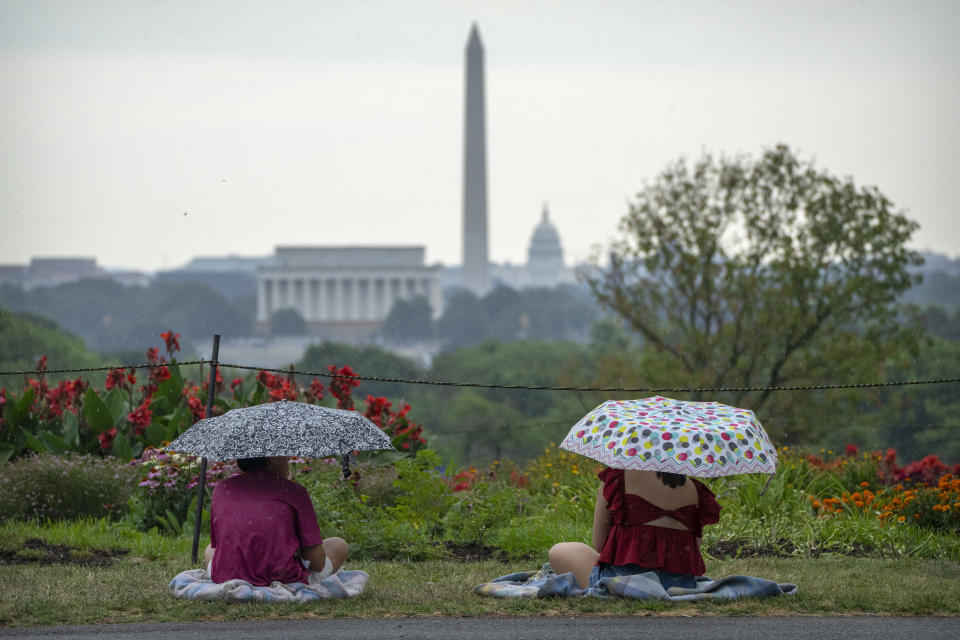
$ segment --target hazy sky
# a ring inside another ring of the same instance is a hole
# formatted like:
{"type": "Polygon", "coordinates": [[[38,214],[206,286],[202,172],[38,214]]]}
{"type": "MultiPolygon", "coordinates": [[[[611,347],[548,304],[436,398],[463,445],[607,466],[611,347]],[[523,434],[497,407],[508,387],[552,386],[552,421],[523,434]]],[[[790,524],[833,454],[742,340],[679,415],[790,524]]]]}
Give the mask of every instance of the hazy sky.
{"type": "Polygon", "coordinates": [[[702,151],[755,154],[781,141],[826,170],[878,187],[922,225],[913,245],[957,256],[960,252],[957,176],[960,171],[960,1],[641,2],[269,1],[0,1],[0,263],[26,263],[31,256],[96,256],[102,266],[152,270],[181,266],[193,255],[269,255],[276,245],[423,244],[430,262],[460,263],[463,50],[472,20],[478,23],[486,50],[490,256],[496,261],[524,262],[530,236],[546,201],[570,261],[587,257],[592,246],[613,237],[631,196],[678,156],[697,157],[702,151]]]}

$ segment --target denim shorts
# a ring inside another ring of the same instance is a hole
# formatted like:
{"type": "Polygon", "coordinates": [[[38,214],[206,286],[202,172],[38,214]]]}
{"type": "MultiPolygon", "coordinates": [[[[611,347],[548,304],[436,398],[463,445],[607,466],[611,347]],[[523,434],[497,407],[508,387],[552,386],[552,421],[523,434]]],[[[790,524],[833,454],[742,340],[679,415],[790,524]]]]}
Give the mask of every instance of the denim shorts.
{"type": "Polygon", "coordinates": [[[659,569],[653,569],[645,568],[635,564],[629,564],[621,566],[617,566],[606,564],[602,564],[593,567],[589,580],[590,587],[594,587],[601,578],[607,578],[651,572],[656,573],[664,589],[672,587],[696,588],[696,578],[691,573],[677,573],[659,569]]]}

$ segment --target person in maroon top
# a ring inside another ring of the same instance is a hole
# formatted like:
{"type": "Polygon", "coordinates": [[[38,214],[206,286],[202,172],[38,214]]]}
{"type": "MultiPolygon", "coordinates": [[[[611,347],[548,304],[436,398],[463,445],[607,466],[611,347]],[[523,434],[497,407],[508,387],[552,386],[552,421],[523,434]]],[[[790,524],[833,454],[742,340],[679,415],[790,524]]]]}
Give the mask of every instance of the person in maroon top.
{"type": "Polygon", "coordinates": [[[290,582],[315,583],[336,572],[346,560],[349,550],[345,541],[336,537],[324,539],[320,532],[315,511],[307,490],[289,479],[288,457],[242,458],[237,460],[241,473],[217,484],[211,498],[211,541],[204,554],[212,581],[218,584],[233,579],[241,579],[257,586],[268,586],[273,582],[290,582]]]}
{"type": "Polygon", "coordinates": [[[549,560],[556,573],[573,572],[581,588],[592,586],[601,578],[652,571],[657,573],[664,587],[679,586],[690,588],[695,587],[695,578],[706,573],[699,545],[704,525],[716,523],[719,519],[720,507],[710,489],[696,479],[672,473],[607,468],[598,474],[602,482],[595,506],[592,546],[577,542],[558,543],[550,549],[549,560]]]}

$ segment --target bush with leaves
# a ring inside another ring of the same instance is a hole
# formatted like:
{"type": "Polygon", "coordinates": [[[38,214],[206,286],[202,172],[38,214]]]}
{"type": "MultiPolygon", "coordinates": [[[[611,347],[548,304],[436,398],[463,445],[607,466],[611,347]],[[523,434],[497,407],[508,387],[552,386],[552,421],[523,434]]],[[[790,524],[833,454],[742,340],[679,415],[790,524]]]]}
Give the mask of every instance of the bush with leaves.
{"type": "Polygon", "coordinates": [[[122,462],[112,458],[100,458],[89,455],[66,454],[62,455],[32,455],[0,466],[0,520],[15,519],[38,521],[89,518],[117,518],[126,514],[128,499],[135,487],[135,472],[122,462]]]}

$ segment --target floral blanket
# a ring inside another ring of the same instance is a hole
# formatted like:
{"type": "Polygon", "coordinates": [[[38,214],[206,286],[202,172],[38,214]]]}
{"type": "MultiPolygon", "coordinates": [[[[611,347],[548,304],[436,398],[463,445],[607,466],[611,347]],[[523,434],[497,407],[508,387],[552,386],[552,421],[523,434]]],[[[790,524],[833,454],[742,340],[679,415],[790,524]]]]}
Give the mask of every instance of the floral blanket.
{"type": "Polygon", "coordinates": [[[334,598],[347,598],[359,595],[364,589],[369,577],[367,573],[359,570],[338,572],[322,580],[319,584],[289,583],[274,582],[269,586],[255,586],[246,581],[237,579],[221,583],[213,583],[205,569],[195,569],[182,572],[173,578],[168,587],[173,597],[205,601],[243,602],[248,601],[279,602],[297,602],[301,603],[334,598]]]}
{"type": "Polygon", "coordinates": [[[600,579],[596,586],[582,590],[577,584],[573,573],[555,574],[548,563],[539,571],[519,572],[503,576],[475,587],[474,592],[479,595],[502,598],[584,597],[588,596],[606,598],[613,597],[675,601],[691,601],[713,599],[734,599],[748,597],[783,595],[795,595],[799,588],[793,584],[775,582],[755,577],[734,575],[716,580],[712,580],[705,576],[698,577],[696,587],[691,589],[676,587],[664,589],[656,573],[645,573],[600,579]]]}

